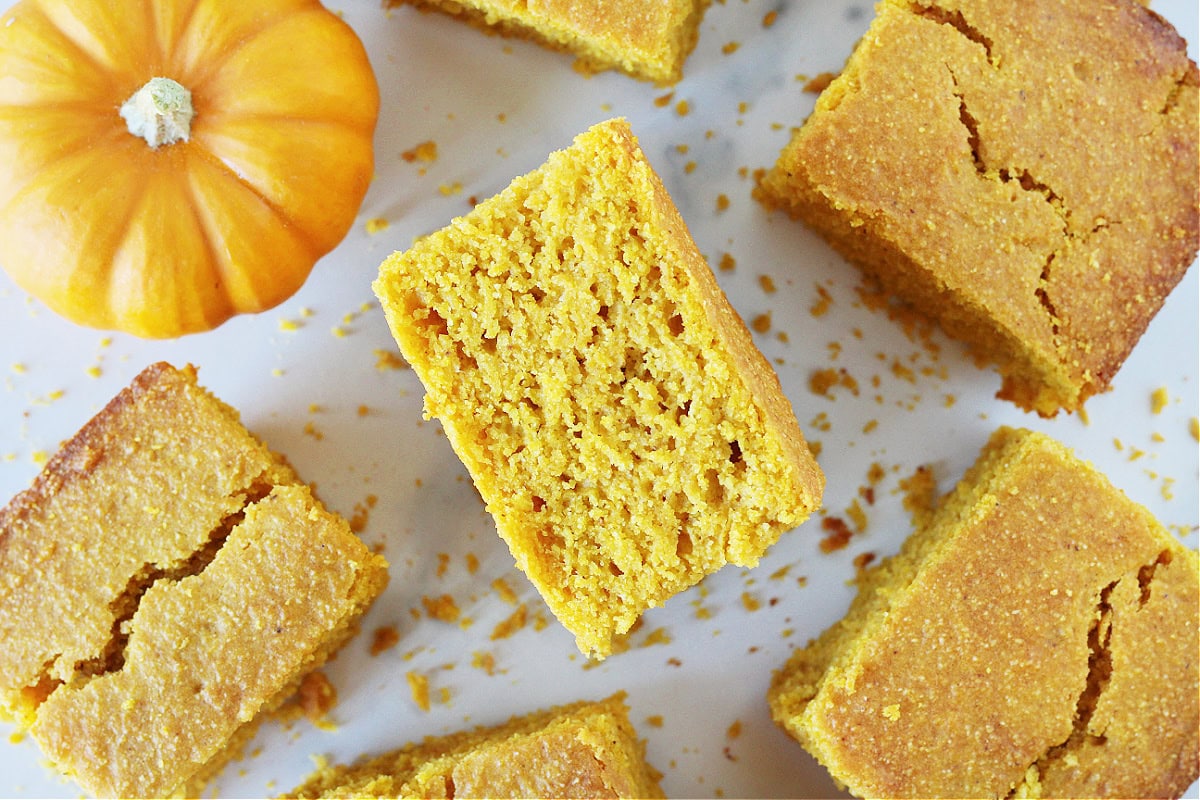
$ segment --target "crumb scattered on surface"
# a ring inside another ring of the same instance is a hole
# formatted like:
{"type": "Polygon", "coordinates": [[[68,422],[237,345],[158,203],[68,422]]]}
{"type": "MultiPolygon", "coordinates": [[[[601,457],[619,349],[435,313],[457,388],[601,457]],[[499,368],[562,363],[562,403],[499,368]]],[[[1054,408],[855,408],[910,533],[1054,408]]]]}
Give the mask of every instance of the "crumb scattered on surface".
{"type": "Polygon", "coordinates": [[[390,224],[386,218],[378,217],[367,219],[364,226],[367,233],[373,235],[381,232],[389,228],[390,224]]]}
{"type": "Polygon", "coordinates": [[[378,627],[374,630],[369,650],[370,656],[377,656],[393,648],[400,640],[400,636],[399,631],[396,625],[387,625],[378,627]]]}
{"type": "Polygon", "coordinates": [[[448,594],[444,594],[438,597],[432,597],[426,596],[422,597],[422,604],[428,616],[433,619],[444,622],[455,622],[459,620],[461,612],[455,600],[448,594]]]}
{"type": "Polygon", "coordinates": [[[436,141],[428,140],[418,144],[411,148],[401,153],[401,159],[409,163],[418,162],[431,163],[437,160],[438,152],[436,141]]]}
{"type": "Polygon", "coordinates": [[[430,701],[428,676],[414,671],[408,671],[405,676],[409,687],[411,696],[413,701],[421,711],[428,712],[431,706],[430,701]]]}
{"type": "Polygon", "coordinates": [[[507,638],[526,626],[528,619],[528,608],[524,603],[520,603],[516,608],[507,618],[503,620],[494,627],[490,637],[493,641],[507,638]]]}
{"type": "Polygon", "coordinates": [[[851,529],[842,518],[835,516],[827,516],[821,519],[821,529],[827,533],[819,543],[819,547],[822,552],[828,554],[845,548],[849,543],[853,534],[851,529]]]}

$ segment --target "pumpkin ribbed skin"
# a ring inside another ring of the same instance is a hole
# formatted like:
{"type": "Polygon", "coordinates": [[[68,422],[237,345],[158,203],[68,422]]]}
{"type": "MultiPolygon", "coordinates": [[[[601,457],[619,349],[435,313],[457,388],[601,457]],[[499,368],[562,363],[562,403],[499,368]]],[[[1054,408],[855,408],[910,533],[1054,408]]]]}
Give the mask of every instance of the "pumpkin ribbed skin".
{"type": "Polygon", "coordinates": [[[373,167],[373,135],[379,107],[378,87],[361,41],[345,23],[314,0],[21,0],[0,21],[0,263],[18,285],[62,315],[81,324],[149,337],[171,337],[212,328],[234,315],[271,308],[299,290],[316,261],[344,238],[366,193],[373,167]],[[169,77],[191,91],[194,111],[190,139],[154,148],[128,131],[118,109],[152,77],[169,77]]]}

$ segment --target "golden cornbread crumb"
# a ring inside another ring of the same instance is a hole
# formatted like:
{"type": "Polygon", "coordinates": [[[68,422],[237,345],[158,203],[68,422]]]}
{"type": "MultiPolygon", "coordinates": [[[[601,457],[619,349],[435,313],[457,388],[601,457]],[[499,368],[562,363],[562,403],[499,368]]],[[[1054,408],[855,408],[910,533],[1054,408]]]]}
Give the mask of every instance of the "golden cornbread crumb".
{"type": "Polygon", "coordinates": [[[513,718],[506,723],[424,740],[350,766],[324,767],[287,796],[300,798],[431,797],[556,798],[662,798],[659,773],[645,762],[645,746],[630,723],[623,693],[599,702],[580,702],[513,718]]]}
{"type": "Polygon", "coordinates": [[[369,650],[370,656],[377,656],[393,648],[400,641],[400,634],[396,625],[387,625],[376,628],[372,635],[372,639],[369,650]]]}
{"type": "Polygon", "coordinates": [[[1197,666],[1197,609],[1200,605],[1200,564],[1194,551],[1177,542],[1146,510],[1126,497],[1090,466],[1044,434],[1002,427],[927,524],[907,539],[899,554],[862,573],[857,597],[845,617],[789,660],[773,679],[768,698],[774,718],[855,795],[885,797],[1178,797],[1200,774],[1200,677],[1197,666]]]}
{"type": "Polygon", "coordinates": [[[195,371],[158,363],[147,368],[52,457],[29,489],[16,496],[0,514],[0,714],[29,730],[49,760],[91,794],[103,796],[165,796],[174,792],[195,793],[248,739],[262,714],[278,707],[352,633],[359,617],[386,584],[386,562],[368,551],[341,518],[325,510],[287,464],[241,426],[237,413],[197,385],[195,371]]]}
{"type": "Polygon", "coordinates": [[[405,675],[412,699],[419,709],[426,712],[430,710],[429,683],[428,678],[425,674],[414,671],[408,671],[405,675]]]}
{"type": "Polygon", "coordinates": [[[1164,19],[1133,0],[1098,3],[1069,0],[882,0],[869,30],[758,188],[759,199],[806,222],[858,267],[1000,369],[1000,396],[1045,416],[1080,409],[1088,397],[1106,389],[1166,297],[1196,258],[1200,229],[1198,210],[1200,76],[1181,38],[1164,19]]]}
{"type": "Polygon", "coordinates": [[[700,21],[710,0],[666,0],[650,3],[638,0],[547,0],[533,4],[519,0],[386,0],[391,7],[406,4],[447,13],[483,30],[532,40],[554,49],[569,52],[576,56],[575,70],[585,74],[612,69],[661,85],[673,84],[682,77],[683,64],[698,40],[700,21]]]}
{"type": "Polygon", "coordinates": [[[400,349],[425,386],[426,414],[436,418],[464,464],[514,558],[585,654],[601,658],[640,615],[730,562],[751,567],[784,530],[798,525],[818,506],[824,482],[774,374],[723,293],[624,120],[614,120],[595,126],[540,167],[452,223],[385,261],[374,285],[400,349]]]}

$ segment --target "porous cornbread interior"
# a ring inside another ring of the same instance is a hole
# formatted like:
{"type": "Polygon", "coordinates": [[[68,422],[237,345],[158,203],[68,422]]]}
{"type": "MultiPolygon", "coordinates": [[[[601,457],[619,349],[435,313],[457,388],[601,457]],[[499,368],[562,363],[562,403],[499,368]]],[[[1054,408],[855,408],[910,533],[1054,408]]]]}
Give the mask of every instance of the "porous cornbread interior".
{"type": "Polygon", "coordinates": [[[586,72],[617,69],[635,77],[662,85],[676,83],[682,76],[683,64],[698,40],[700,21],[710,0],[662,0],[657,3],[638,0],[446,0],[387,0],[390,6],[406,4],[441,11],[462,19],[482,29],[533,40],[556,49],[570,52],[578,57],[577,67],[586,72]]]}
{"type": "Polygon", "coordinates": [[[583,701],[514,718],[501,725],[431,738],[350,766],[330,766],[317,771],[308,781],[288,795],[301,798],[402,797],[582,798],[662,798],[658,773],[645,762],[645,745],[630,724],[623,694],[617,694],[600,702],[583,701]]]}
{"type": "Polygon", "coordinates": [[[346,521],[324,509],[290,468],[241,426],[237,413],[197,385],[195,371],[161,363],[149,367],[62,447],[32,484],[0,513],[0,707],[6,717],[29,729],[51,763],[99,796],[163,796],[179,791],[192,795],[248,736],[261,712],[278,704],[351,633],[354,622],[386,584],[386,565],[352,534],[346,521]]]}
{"type": "Polygon", "coordinates": [[[1198,75],[1182,40],[1167,22],[1132,0],[886,0],[842,72],[821,95],[814,111],[761,182],[759,197],[803,220],[890,292],[917,307],[998,367],[1004,379],[1000,396],[1047,416],[1080,408],[1088,396],[1105,390],[1167,296],[1196,257],[1198,242],[1198,75]]]}
{"type": "Polygon", "coordinates": [[[945,499],[928,526],[912,534],[899,553],[868,572],[847,615],[789,661],[774,677],[768,698],[775,720],[830,770],[832,776],[858,796],[1178,797],[1197,776],[1200,715],[1197,667],[1199,594],[1197,554],[1176,541],[1159,523],[1061,445],[1041,434],[1006,428],[997,432],[959,485],[945,499]]]}
{"type": "Polygon", "coordinates": [[[624,120],[609,120],[580,135],[572,145],[468,214],[385,261],[374,286],[401,351],[426,386],[426,414],[438,418],[476,484],[513,556],[585,653],[600,658],[610,654],[613,636],[626,632],[639,615],[729,562],[752,566],[784,530],[800,523],[818,506],[824,483],[776,378],[720,289],[624,120]]]}

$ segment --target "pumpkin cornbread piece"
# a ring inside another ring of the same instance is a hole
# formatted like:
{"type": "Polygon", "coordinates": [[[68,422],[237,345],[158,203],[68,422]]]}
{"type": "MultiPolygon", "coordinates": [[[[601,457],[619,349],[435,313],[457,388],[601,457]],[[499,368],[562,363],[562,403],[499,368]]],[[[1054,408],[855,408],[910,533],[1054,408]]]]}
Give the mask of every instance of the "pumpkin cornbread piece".
{"type": "Polygon", "coordinates": [[[0,713],[28,729],[50,761],[92,794],[103,796],[163,796],[179,791],[194,794],[252,733],[255,720],[293,693],[303,675],[318,666],[350,635],[358,618],[386,584],[386,563],[362,544],[343,519],[323,509],[290,468],[241,426],[237,413],[197,385],[194,371],[159,363],[148,368],[62,447],[32,484],[0,512],[0,713]]]}
{"type": "Polygon", "coordinates": [[[1167,296],[1196,258],[1198,242],[1198,75],[1182,40],[1166,21],[1132,0],[1087,3],[1074,0],[886,0],[842,72],[821,95],[814,111],[761,182],[759,198],[803,220],[887,290],[924,312],[997,366],[1003,378],[1000,396],[1045,416],[1080,408],[1089,396],[1105,390],[1167,296]]]}
{"type": "Polygon", "coordinates": [[[374,285],[400,349],[426,387],[426,415],[438,418],[477,486],[514,558],[584,653],[602,659],[641,614],[729,562],[752,566],[784,530],[799,524],[818,506],[824,482],[775,376],[716,282],[624,120],[610,120],[580,135],[573,144],[460,219],[386,260],[374,285]]]}
{"type": "Polygon", "coordinates": [[[623,693],[598,702],[583,701],[514,718],[502,725],[428,739],[354,765],[325,767],[289,795],[301,798],[406,797],[574,798],[662,798],[658,773],[645,762],[645,745],[630,724],[623,693]]]}
{"type": "Polygon", "coordinates": [[[683,63],[694,48],[699,36],[699,24],[710,0],[533,0],[389,0],[388,5],[408,4],[426,9],[435,9],[463,19],[476,27],[506,35],[530,39],[555,49],[571,52],[578,57],[577,67],[586,72],[617,69],[637,78],[663,85],[676,83],[682,76],[683,63]]]}
{"type": "Polygon", "coordinates": [[[768,698],[775,719],[857,796],[889,797],[1162,797],[1179,795],[1197,778],[1200,716],[1197,664],[1200,594],[1196,553],[1180,544],[1152,516],[1060,444],[1041,434],[1007,428],[998,430],[960,484],[943,501],[928,525],[911,536],[899,553],[868,572],[846,617],[797,654],[775,675],[768,698]]]}

